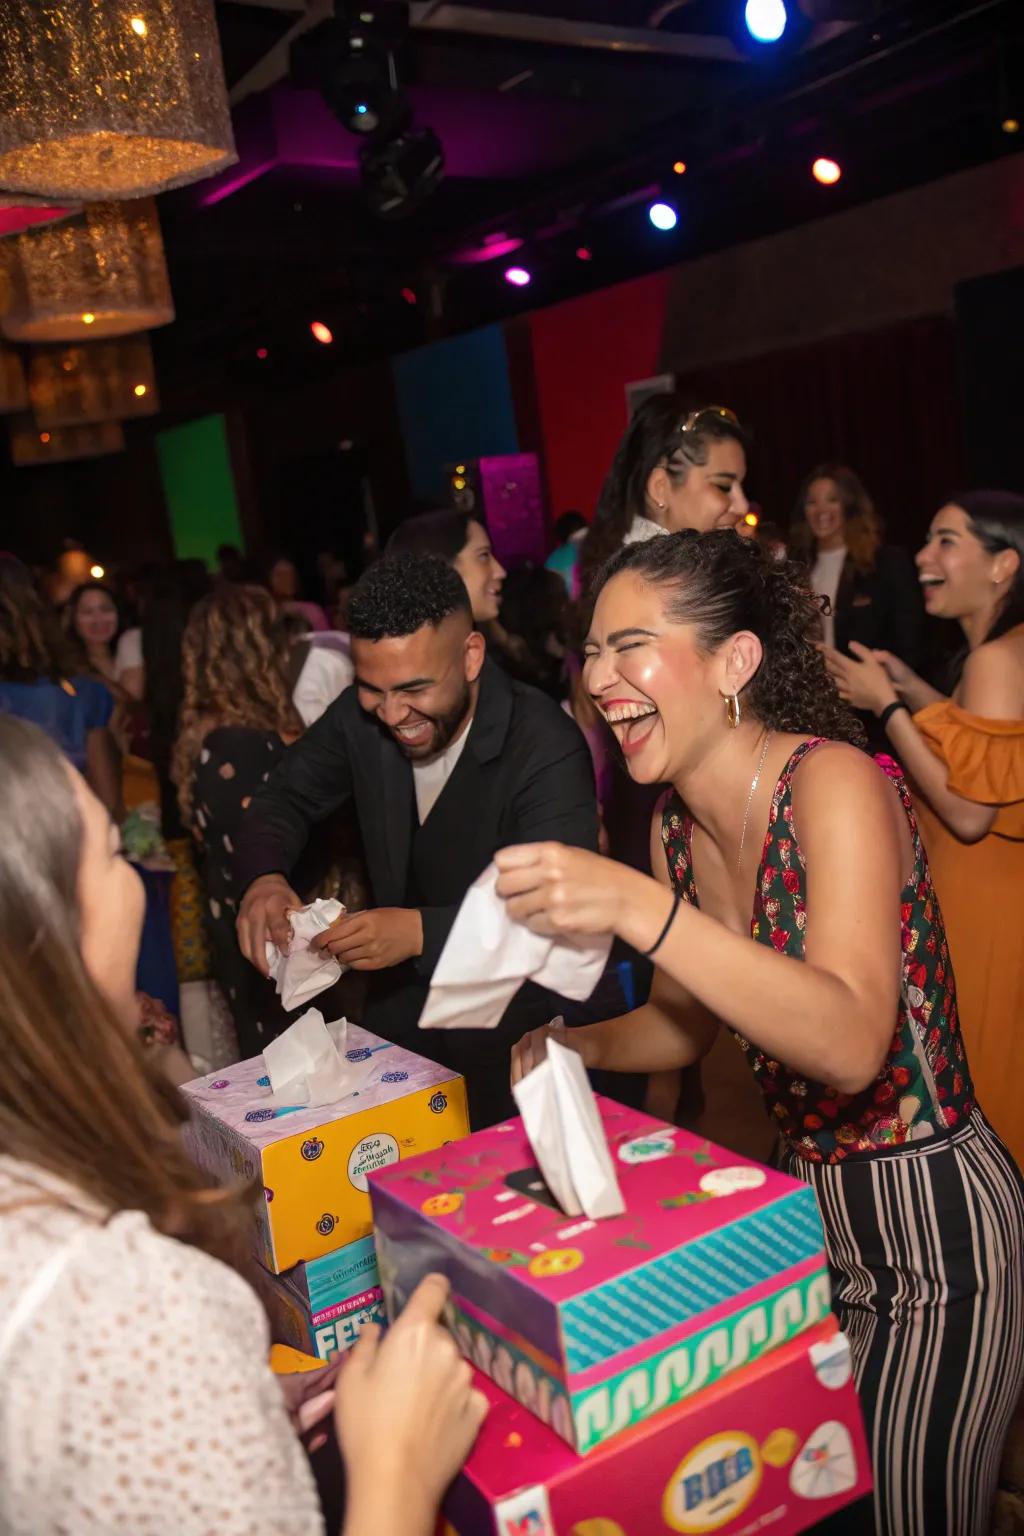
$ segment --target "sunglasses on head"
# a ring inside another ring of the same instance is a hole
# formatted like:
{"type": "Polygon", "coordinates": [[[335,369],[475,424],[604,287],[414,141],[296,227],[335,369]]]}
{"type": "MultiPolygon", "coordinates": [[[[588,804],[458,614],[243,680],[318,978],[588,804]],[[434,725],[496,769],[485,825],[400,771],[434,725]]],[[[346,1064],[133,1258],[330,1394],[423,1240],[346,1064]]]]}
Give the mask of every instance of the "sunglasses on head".
{"type": "Polygon", "coordinates": [[[683,420],[678,429],[681,434],[687,434],[696,431],[707,418],[712,417],[724,420],[737,427],[740,425],[738,415],[729,408],[718,405],[708,405],[690,412],[683,420]]]}

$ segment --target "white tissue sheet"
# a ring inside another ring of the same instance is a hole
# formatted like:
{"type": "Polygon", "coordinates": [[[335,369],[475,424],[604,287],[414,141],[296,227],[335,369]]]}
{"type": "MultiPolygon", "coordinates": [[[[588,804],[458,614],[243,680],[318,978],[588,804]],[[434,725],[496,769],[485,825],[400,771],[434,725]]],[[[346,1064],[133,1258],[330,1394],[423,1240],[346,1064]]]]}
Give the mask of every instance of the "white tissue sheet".
{"type": "Polygon", "coordinates": [[[304,1005],[336,982],[346,968],[330,954],[312,950],[310,942],[346,912],[345,906],[335,899],[321,899],[290,914],[292,938],[288,952],[284,954],[271,942],[266,942],[266,957],[270,974],[285,1010],[290,1012],[304,1005]]]}
{"type": "Polygon", "coordinates": [[[508,916],[506,904],[496,895],[497,867],[492,863],[467,891],[438,962],[418,1028],[495,1028],[521,984],[528,979],[566,998],[580,1002],[590,996],[604,971],[612,941],[610,934],[584,940],[539,935],[508,916]]]}
{"type": "Polygon", "coordinates": [[[548,1038],[547,1059],[512,1088],[538,1166],[554,1198],[568,1217],[584,1214],[592,1220],[623,1214],[625,1206],[599,1113],[583,1062],[577,1053],[548,1038]]]}
{"type": "Polygon", "coordinates": [[[359,1090],[372,1073],[375,1063],[364,1061],[354,1063],[346,1060],[348,1021],[344,1019],[327,1024],[319,1010],[310,1009],[278,1037],[264,1047],[263,1058],[271,1089],[270,1105],[316,1107],[333,1103],[359,1090]]]}

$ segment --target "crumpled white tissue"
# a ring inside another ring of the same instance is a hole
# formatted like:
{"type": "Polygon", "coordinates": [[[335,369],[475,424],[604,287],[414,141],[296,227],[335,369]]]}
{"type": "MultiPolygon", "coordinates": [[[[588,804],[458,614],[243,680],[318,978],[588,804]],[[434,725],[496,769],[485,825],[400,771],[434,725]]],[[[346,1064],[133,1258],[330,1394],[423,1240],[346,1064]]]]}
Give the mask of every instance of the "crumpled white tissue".
{"type": "Polygon", "coordinates": [[[336,982],[347,968],[328,953],[312,950],[310,942],[346,912],[345,906],[335,899],[319,899],[289,915],[292,937],[289,950],[285,955],[269,940],[266,944],[266,956],[270,975],[285,1011],[293,1011],[311,1000],[336,982]]]}
{"type": "Polygon", "coordinates": [[[419,1028],[495,1028],[521,984],[528,979],[568,999],[580,1001],[590,996],[604,971],[611,945],[611,934],[584,939],[538,935],[508,915],[506,903],[495,894],[498,871],[493,862],[467,891],[433,974],[430,990],[419,1021],[419,1028]]]}
{"type": "Polygon", "coordinates": [[[269,1103],[281,1106],[318,1106],[332,1104],[360,1090],[376,1067],[373,1061],[351,1062],[346,1059],[348,1021],[344,1018],[326,1025],[320,1010],[310,1009],[278,1036],[264,1047],[263,1057],[272,1092],[269,1103]]]}

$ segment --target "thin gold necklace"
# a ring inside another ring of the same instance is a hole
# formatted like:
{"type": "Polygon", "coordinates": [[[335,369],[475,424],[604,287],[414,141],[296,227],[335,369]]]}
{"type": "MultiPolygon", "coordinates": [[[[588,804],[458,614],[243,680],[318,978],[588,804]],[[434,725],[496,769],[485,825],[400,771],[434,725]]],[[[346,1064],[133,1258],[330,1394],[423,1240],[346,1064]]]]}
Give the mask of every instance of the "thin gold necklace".
{"type": "Polygon", "coordinates": [[[757,768],[751,782],[743,820],[737,865],[737,874],[741,871],[746,832],[752,803],[764,766],[769,746],[773,736],[773,731],[769,730],[766,735],[757,768]]]}

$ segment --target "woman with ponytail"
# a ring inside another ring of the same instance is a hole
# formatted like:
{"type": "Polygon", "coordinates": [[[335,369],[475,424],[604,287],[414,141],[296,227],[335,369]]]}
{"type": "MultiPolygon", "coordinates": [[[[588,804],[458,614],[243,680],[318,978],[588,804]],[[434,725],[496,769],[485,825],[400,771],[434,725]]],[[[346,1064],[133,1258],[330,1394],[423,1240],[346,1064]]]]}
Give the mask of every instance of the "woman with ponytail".
{"type": "MultiPolygon", "coordinates": [[[[708,1050],[722,1023],[736,1036],[784,1145],[784,1167],[816,1191],[832,1270],[835,1309],[850,1338],[874,1463],[874,1500],[855,1528],[885,1536],[982,1536],[987,1533],[1001,1445],[1024,1380],[1024,1191],[1018,1171],[975,1102],[943,923],[911,801],[896,765],[864,754],[862,728],[829,681],[817,644],[819,613],[798,568],[773,561],[757,543],[721,532],[652,539],[620,551],[601,575],[585,651],[585,687],[620,742],[632,779],[673,786],[651,827],[653,878],[599,856],[550,843],[506,849],[495,856],[510,916],[547,935],[614,934],[655,960],[650,1001],[629,1015],[559,1034],[592,1067],[620,1072],[686,1067],[708,1050]]],[[[515,1048],[513,1078],[533,1069],[546,1052],[545,1030],[515,1048]]]]}
{"type": "Polygon", "coordinates": [[[638,408],[622,438],[600,494],[592,525],[581,552],[580,569],[582,591],[585,596],[596,573],[620,547],[663,534],[691,529],[704,533],[716,528],[735,528],[749,509],[743,489],[747,466],[748,439],[734,412],[725,407],[712,405],[689,411],[677,394],[649,396],[638,408]]]}
{"type": "MultiPolygon", "coordinates": [[[[577,568],[576,638],[581,643],[589,622],[595,577],[608,560],[623,547],[687,528],[701,533],[716,528],[736,528],[750,507],[743,490],[747,467],[748,438],[733,411],[717,404],[691,410],[676,393],[649,396],[636,410],[622,438],[600,494],[591,529],[583,543],[577,568]]],[[[641,788],[623,772],[621,756],[576,673],[571,682],[571,710],[591,746],[605,838],[612,855],[645,872],[649,870],[648,826],[661,789],[657,781],[641,788]]],[[[665,1119],[696,1118],[703,1105],[700,1068],[697,1064],[686,1073],[653,1073],[646,1087],[645,1109],[665,1119]]],[[[642,985],[645,968],[634,966],[642,985]]]]}

